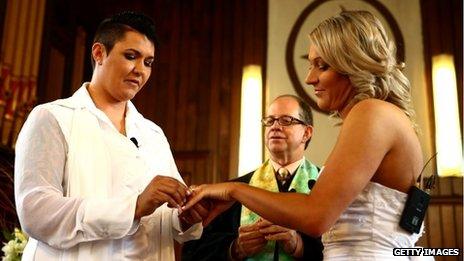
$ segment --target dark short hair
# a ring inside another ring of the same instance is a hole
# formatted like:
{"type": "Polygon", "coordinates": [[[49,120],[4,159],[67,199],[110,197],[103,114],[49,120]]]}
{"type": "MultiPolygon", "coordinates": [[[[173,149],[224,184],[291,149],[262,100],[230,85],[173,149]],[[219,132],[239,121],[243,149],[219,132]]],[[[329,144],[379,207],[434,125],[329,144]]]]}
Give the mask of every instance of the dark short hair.
{"type": "MultiPolygon", "coordinates": [[[[313,123],[313,117],[311,108],[309,104],[301,98],[299,96],[288,94],[284,94],[286,95],[281,95],[275,98],[274,101],[280,98],[291,98],[297,101],[297,102],[299,106],[299,119],[308,125],[314,126],[313,123]]],[[[307,148],[311,139],[311,136],[305,144],[305,149],[307,148]]]]}
{"type": "MultiPolygon", "coordinates": [[[[136,31],[146,36],[154,45],[156,47],[158,44],[155,27],[155,24],[152,19],[142,13],[131,11],[123,11],[125,12],[118,13],[102,21],[98,27],[94,37],[93,43],[99,42],[104,45],[107,52],[109,54],[116,42],[122,39],[127,31],[136,31]]],[[[95,68],[95,62],[91,56],[92,67],[95,68]]]]}

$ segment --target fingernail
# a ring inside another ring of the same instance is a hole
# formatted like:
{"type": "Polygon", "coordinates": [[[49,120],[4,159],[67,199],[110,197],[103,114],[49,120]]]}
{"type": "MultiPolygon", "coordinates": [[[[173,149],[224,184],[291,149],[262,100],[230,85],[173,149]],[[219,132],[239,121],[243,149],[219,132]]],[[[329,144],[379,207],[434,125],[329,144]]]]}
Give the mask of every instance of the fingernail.
{"type": "Polygon", "coordinates": [[[193,192],[189,187],[186,194],[188,195],[186,196],[190,196],[193,192]]]}

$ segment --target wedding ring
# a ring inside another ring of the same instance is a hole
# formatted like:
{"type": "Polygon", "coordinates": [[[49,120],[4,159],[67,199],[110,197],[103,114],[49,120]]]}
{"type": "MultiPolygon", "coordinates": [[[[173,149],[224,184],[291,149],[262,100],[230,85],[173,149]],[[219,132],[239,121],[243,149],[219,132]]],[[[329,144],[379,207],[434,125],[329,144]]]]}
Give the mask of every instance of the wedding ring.
{"type": "Polygon", "coordinates": [[[188,189],[189,195],[193,194],[193,193],[197,187],[196,185],[191,185],[191,187],[190,185],[188,189]]]}

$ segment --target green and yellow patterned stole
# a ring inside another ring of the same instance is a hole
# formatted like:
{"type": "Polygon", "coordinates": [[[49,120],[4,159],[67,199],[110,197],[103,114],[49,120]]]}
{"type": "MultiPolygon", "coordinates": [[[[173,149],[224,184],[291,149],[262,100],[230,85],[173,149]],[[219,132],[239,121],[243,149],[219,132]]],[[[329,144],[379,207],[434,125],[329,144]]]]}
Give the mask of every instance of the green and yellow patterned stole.
{"type": "MultiPolygon", "coordinates": [[[[272,165],[268,159],[263,165],[254,172],[252,177],[248,185],[274,192],[279,192],[278,186],[272,165]]],[[[295,175],[289,187],[289,190],[293,189],[299,193],[304,193],[308,194],[310,191],[308,187],[308,180],[313,179],[317,179],[318,175],[318,170],[316,166],[305,159],[297,170],[295,175]]],[[[246,259],[247,260],[273,260],[275,244],[275,241],[269,241],[262,252],[246,259]]],[[[253,224],[259,220],[261,217],[244,206],[242,206],[241,215],[241,225],[248,225],[253,224]]],[[[279,260],[295,260],[291,256],[287,254],[281,249],[279,252],[279,260]]]]}

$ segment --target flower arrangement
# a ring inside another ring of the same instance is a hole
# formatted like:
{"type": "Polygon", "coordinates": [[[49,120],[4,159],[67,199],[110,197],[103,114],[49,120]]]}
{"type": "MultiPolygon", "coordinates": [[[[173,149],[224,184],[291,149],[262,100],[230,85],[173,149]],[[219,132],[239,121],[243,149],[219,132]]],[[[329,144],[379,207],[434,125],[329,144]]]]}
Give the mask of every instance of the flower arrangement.
{"type": "Polygon", "coordinates": [[[21,260],[22,254],[26,245],[28,240],[28,236],[18,228],[14,228],[14,232],[10,234],[8,243],[3,243],[2,251],[4,252],[4,256],[2,257],[2,261],[17,261],[21,260]]]}

